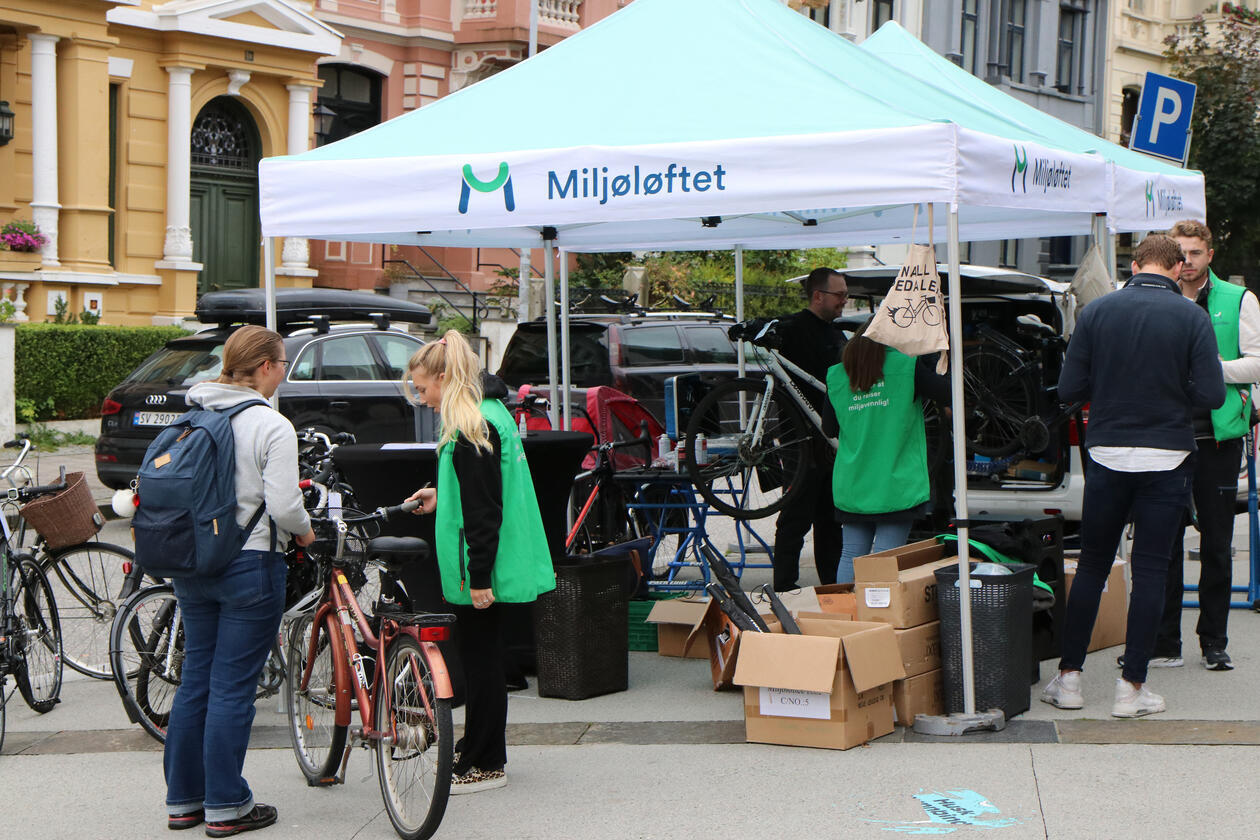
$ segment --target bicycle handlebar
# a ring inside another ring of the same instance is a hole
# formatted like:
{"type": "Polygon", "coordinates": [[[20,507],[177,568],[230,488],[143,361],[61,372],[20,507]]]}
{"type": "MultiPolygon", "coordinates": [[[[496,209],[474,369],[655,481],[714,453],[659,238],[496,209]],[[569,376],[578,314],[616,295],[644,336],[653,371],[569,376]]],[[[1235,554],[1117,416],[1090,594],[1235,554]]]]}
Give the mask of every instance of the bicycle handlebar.
{"type": "Polygon", "coordinates": [[[34,485],[22,488],[10,488],[7,492],[10,499],[26,502],[43,495],[61,492],[67,489],[67,484],[64,480],[64,467],[60,483],[45,485],[34,485]]]}

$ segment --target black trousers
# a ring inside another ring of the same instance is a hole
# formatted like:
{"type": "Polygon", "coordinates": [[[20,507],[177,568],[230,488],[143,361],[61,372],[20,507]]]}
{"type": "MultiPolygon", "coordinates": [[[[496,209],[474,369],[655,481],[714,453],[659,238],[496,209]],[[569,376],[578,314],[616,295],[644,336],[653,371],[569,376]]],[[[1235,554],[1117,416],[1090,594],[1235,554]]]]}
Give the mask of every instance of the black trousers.
{"type": "Polygon", "coordinates": [[[796,588],[799,584],[799,559],[805,536],[812,528],[815,562],[821,584],[834,583],[838,564],[842,549],[842,528],[837,521],[831,486],[831,462],[825,459],[817,463],[807,472],[798,499],[779,512],[776,527],[773,562],[773,587],[777,592],[796,588]]]}
{"type": "MultiPolygon", "coordinates": [[[[1237,484],[1243,448],[1243,438],[1218,442],[1198,441],[1197,464],[1193,480],[1193,496],[1200,534],[1200,575],[1198,597],[1200,608],[1197,630],[1201,650],[1225,649],[1228,642],[1227,629],[1232,587],[1232,560],[1230,552],[1234,525],[1237,484]]],[[[1166,586],[1164,611],[1154,651],[1156,657],[1180,657],[1182,652],[1181,625],[1184,584],[1184,528],[1180,528],[1175,539],[1166,586]]]]}
{"type": "Polygon", "coordinates": [[[464,736],[455,746],[461,757],[452,772],[461,775],[471,769],[492,770],[502,769],[506,763],[507,696],[503,644],[500,627],[502,608],[497,604],[481,610],[466,605],[450,605],[457,618],[457,636],[465,677],[465,715],[464,736]]]}

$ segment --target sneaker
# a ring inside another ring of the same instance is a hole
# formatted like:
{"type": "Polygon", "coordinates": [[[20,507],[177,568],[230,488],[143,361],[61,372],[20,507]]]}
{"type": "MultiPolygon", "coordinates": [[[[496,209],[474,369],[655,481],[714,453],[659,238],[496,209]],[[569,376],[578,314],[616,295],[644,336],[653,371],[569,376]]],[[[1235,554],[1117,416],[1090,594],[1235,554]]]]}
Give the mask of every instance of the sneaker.
{"type": "Polygon", "coordinates": [[[259,803],[247,814],[232,820],[222,821],[210,821],[206,823],[205,833],[208,837],[217,838],[230,836],[267,827],[275,823],[278,815],[275,807],[259,803]]]}
{"type": "Polygon", "coordinates": [[[1163,698],[1148,690],[1144,684],[1140,689],[1122,678],[1117,678],[1116,691],[1112,712],[1112,716],[1122,718],[1134,718],[1166,711],[1166,705],[1163,698]]]}
{"type": "MultiPolygon", "coordinates": [[[[1183,667],[1184,663],[1184,659],[1179,655],[1175,656],[1158,656],[1151,658],[1148,662],[1148,668],[1172,668],[1183,667]]],[[[1117,667],[1123,667],[1125,658],[1122,653],[1116,660],[1117,667]]]]}
{"type": "Polygon", "coordinates": [[[1084,700],[1081,684],[1081,671],[1070,671],[1056,676],[1046,685],[1041,697],[1042,701],[1062,709],[1081,709],[1084,705],[1084,700]]]}
{"type": "Polygon", "coordinates": [[[171,830],[183,830],[193,828],[201,824],[204,820],[204,809],[197,809],[197,810],[181,814],[174,814],[168,815],[168,828],[171,830]]]}
{"type": "Polygon", "coordinates": [[[503,769],[493,770],[484,770],[473,768],[463,774],[452,777],[450,795],[460,795],[505,787],[507,783],[506,773],[503,769]]]}
{"type": "Polygon", "coordinates": [[[1207,670],[1218,671],[1225,671],[1234,669],[1230,656],[1226,653],[1224,649],[1210,649],[1203,651],[1202,663],[1207,670]]]}

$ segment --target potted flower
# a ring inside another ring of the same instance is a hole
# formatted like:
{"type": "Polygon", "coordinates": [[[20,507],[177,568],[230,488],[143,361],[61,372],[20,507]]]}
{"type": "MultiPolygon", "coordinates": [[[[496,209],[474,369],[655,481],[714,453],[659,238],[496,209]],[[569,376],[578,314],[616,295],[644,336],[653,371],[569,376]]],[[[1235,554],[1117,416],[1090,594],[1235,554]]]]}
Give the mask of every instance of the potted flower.
{"type": "Polygon", "coordinates": [[[46,244],[47,239],[33,222],[22,220],[12,220],[0,229],[0,242],[6,250],[17,252],[37,252],[46,244]]]}

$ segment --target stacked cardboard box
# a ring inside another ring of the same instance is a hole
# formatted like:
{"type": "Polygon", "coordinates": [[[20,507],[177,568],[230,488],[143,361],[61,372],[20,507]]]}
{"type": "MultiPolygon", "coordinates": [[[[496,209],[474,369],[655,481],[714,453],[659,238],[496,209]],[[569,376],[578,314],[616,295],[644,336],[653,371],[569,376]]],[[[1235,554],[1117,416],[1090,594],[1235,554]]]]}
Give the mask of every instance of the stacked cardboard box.
{"type": "Polygon", "coordinates": [[[944,711],[943,683],[940,649],[940,625],[937,607],[935,570],[957,562],[954,546],[926,540],[888,551],[855,558],[856,617],[859,621],[882,622],[892,626],[905,676],[893,683],[893,697],[897,723],[908,726],[912,724],[916,714],[941,715],[944,711]]]}
{"type": "MultiPolygon", "coordinates": [[[[1126,560],[1116,559],[1105,584],[1100,600],[1099,610],[1087,651],[1091,652],[1125,643],[1127,623],[1127,576],[1128,566],[1126,560]]],[[[1066,590],[1069,594],[1076,573],[1077,563],[1076,558],[1064,561],[1066,590]]]]}

